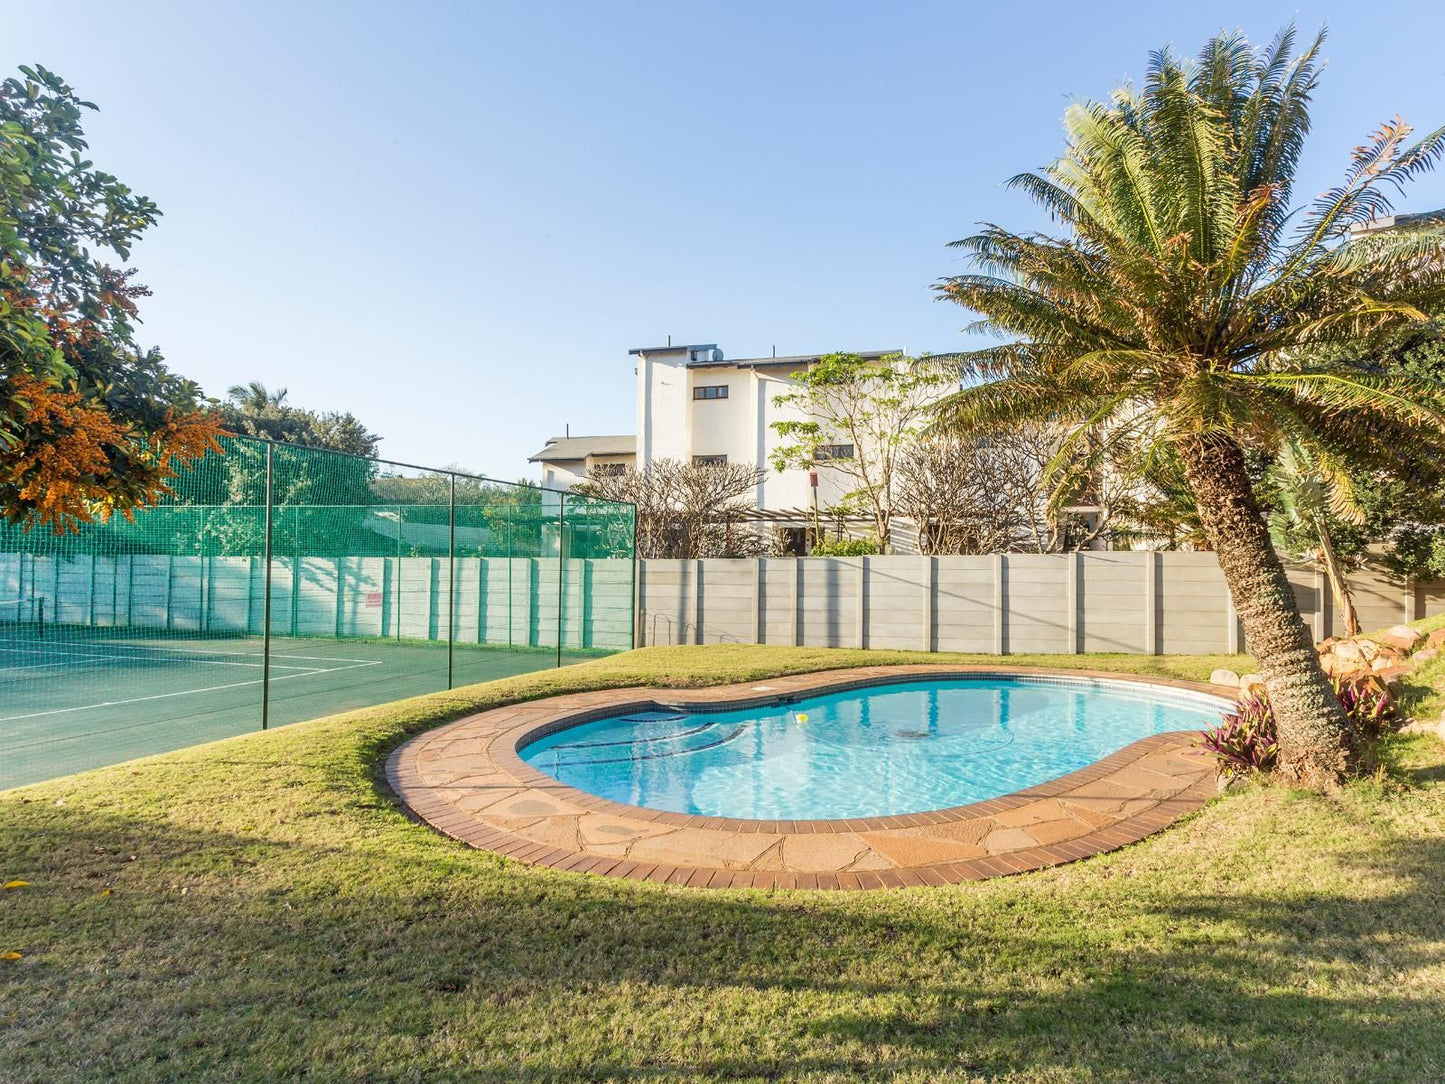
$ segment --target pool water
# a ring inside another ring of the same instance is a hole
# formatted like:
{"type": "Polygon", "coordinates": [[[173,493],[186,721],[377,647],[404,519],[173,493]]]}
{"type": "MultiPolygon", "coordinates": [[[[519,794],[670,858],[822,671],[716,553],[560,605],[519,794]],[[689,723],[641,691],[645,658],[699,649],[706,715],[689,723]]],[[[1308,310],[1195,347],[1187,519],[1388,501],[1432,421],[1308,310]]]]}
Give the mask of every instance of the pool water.
{"type": "Polygon", "coordinates": [[[1157,687],[1093,680],[993,676],[900,683],[808,697],[787,704],[722,711],[652,710],[593,721],[542,738],[519,751],[525,762],[571,786],[617,802],[682,813],[755,819],[824,819],[896,815],[952,807],[1011,793],[1082,768],[1147,735],[1215,726],[1225,704],[1213,697],[1157,687]]]}

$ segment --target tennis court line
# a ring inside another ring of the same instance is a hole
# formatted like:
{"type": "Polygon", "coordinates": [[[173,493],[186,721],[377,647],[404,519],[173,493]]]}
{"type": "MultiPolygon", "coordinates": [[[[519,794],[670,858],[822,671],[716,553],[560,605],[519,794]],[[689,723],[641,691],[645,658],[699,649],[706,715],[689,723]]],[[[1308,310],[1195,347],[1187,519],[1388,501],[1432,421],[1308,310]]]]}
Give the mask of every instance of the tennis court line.
{"type": "MultiPolygon", "coordinates": [[[[244,681],[197,689],[177,691],[114,701],[108,701],[12,716],[0,716],[0,722],[11,722],[34,718],[101,708],[119,706],[162,699],[213,692],[261,684],[264,679],[253,679],[244,681]]],[[[382,665],[379,659],[328,669],[314,669],[299,673],[286,674],[271,679],[272,683],[293,678],[313,676],[317,674],[337,672],[365,666],[382,665]]]]}
{"type": "MultiPolygon", "coordinates": [[[[129,659],[158,663],[208,665],[243,667],[258,669],[263,667],[263,662],[243,662],[158,656],[142,656],[63,650],[51,650],[16,648],[0,648],[0,656],[10,652],[51,657],[85,658],[100,659],[114,662],[129,659]]],[[[287,666],[279,665],[280,669],[308,670],[314,672],[323,672],[329,668],[287,666]]],[[[350,660],[356,665],[366,664],[363,660],[350,660]]],[[[0,664],[0,671],[11,669],[0,664]]],[[[278,664],[273,663],[273,668],[278,668],[278,664]]]]}
{"type": "Polygon", "coordinates": [[[79,661],[81,662],[71,662],[37,663],[22,665],[11,665],[0,662],[0,676],[18,672],[22,670],[52,668],[59,665],[72,669],[79,669],[99,665],[99,663],[79,661]]]}
{"type": "MultiPolygon", "coordinates": [[[[202,655],[228,655],[259,658],[263,655],[263,651],[217,651],[201,648],[167,647],[134,644],[130,645],[113,645],[114,658],[130,657],[130,652],[144,651],[149,652],[171,651],[202,655]]],[[[272,651],[272,658],[288,658],[306,661],[336,661],[350,663],[368,663],[376,660],[359,660],[334,656],[315,656],[291,654],[282,654],[272,651]]],[[[43,639],[0,639],[0,644],[24,644],[49,645],[58,641],[43,639]]],[[[108,646],[102,643],[81,642],[85,647],[100,648],[108,646]]],[[[439,645],[446,644],[444,640],[428,641],[439,645]]],[[[0,653],[5,648],[0,645],[0,653]]]]}

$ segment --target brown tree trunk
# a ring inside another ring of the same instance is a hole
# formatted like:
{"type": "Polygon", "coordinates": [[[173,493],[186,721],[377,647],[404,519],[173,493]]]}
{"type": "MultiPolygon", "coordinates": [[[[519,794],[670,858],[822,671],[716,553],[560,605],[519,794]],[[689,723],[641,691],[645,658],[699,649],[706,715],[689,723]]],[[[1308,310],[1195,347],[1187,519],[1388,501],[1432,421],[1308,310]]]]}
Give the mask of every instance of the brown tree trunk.
{"type": "Polygon", "coordinates": [[[1342,781],[1355,766],[1358,738],[1320,666],[1312,636],[1300,616],[1296,600],[1254,497],[1240,446],[1227,437],[1193,439],[1181,449],[1185,469],[1207,537],[1212,544],[1273,707],[1279,740],[1281,772],[1302,784],[1328,790],[1342,781]]]}
{"type": "Polygon", "coordinates": [[[1358,614],[1348,582],[1341,568],[1327,527],[1322,518],[1316,516],[1316,526],[1321,545],[1323,562],[1336,601],[1340,609],[1345,625],[1346,635],[1350,637],[1358,636],[1361,630],[1358,614]]]}

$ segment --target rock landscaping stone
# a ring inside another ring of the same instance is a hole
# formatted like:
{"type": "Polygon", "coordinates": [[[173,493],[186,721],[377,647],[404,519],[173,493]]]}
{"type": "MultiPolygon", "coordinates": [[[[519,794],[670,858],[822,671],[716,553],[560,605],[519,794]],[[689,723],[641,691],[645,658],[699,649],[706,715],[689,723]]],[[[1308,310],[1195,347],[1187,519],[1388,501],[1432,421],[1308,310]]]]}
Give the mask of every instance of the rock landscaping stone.
{"type": "Polygon", "coordinates": [[[1380,643],[1407,652],[1413,650],[1426,638],[1424,634],[1407,625],[1398,625],[1391,628],[1377,639],[1380,643]]]}
{"type": "Polygon", "coordinates": [[[1419,721],[1412,721],[1400,727],[1400,733],[1407,734],[1432,734],[1445,742],[1445,716],[1439,722],[1419,721]]]}
{"type": "Polygon", "coordinates": [[[1209,680],[1212,684],[1236,688],[1240,686],[1241,679],[1239,674],[1229,669],[1220,668],[1212,671],[1209,680]]]}
{"type": "Polygon", "coordinates": [[[1361,646],[1357,641],[1341,641],[1334,646],[1333,655],[1338,665],[1343,669],[1349,669],[1357,667],[1364,662],[1361,646]]]}

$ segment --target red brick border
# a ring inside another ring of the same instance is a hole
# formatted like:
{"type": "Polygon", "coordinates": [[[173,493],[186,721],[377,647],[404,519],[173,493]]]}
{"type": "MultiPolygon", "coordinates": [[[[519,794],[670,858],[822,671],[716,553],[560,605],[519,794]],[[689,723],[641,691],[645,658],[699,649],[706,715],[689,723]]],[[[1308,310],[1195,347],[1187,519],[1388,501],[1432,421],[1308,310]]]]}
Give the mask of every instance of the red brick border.
{"type": "Polygon", "coordinates": [[[567,786],[523,761],[517,751],[544,735],[621,711],[723,705],[734,708],[930,677],[1029,676],[1161,686],[1226,698],[1216,686],[1089,670],[915,665],[816,672],[706,689],[624,689],[572,694],[495,709],[420,734],[394,751],[386,764],[387,781],[402,803],[424,822],[454,838],[519,860],[565,870],[699,887],[864,889],[944,884],[1029,871],[1078,860],[1138,841],[1202,806],[1215,791],[1213,765],[1192,750],[1194,732],[1175,732],[1146,737],[1080,770],[1018,792],[963,806],[903,815],[835,820],[756,820],[688,815],[616,803],[567,786]]]}

